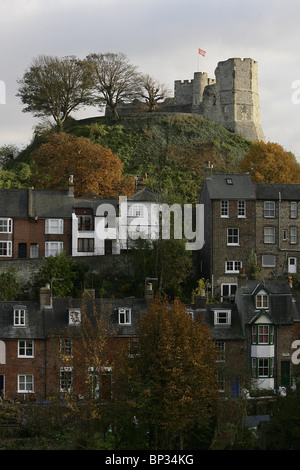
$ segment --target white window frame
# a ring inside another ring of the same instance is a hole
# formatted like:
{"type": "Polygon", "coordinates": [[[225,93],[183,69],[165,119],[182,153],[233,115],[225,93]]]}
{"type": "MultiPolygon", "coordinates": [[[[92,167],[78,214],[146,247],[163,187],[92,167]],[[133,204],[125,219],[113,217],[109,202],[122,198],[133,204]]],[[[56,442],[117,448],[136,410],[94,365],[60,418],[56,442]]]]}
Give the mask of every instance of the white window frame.
{"type": "Polygon", "coordinates": [[[264,201],[264,217],[267,218],[275,218],[275,201],[264,201]]]}
{"type": "Polygon", "coordinates": [[[26,308],[22,307],[15,307],[13,311],[14,317],[14,326],[21,327],[25,327],[26,323],[26,308]]]}
{"type": "Polygon", "coordinates": [[[263,289],[256,294],[255,301],[256,309],[269,309],[269,296],[263,289]],[[266,299],[266,303],[265,301],[266,299]]]}
{"type": "Polygon", "coordinates": [[[237,204],[237,208],[238,218],[246,218],[246,201],[242,200],[238,200],[237,204]]]}
{"type": "Polygon", "coordinates": [[[72,357],[73,345],[72,339],[70,338],[60,338],[60,356],[63,357],[72,357]]]}
{"type": "Polygon", "coordinates": [[[12,241],[0,240],[0,257],[11,257],[12,255],[12,241]],[[2,253],[2,250],[6,252],[4,253],[2,253]]]}
{"type": "Polygon", "coordinates": [[[144,213],[144,205],[142,204],[133,204],[128,207],[128,216],[131,217],[143,217],[144,213]]]}
{"type": "Polygon", "coordinates": [[[21,358],[33,358],[34,356],[34,340],[30,339],[22,339],[18,340],[18,357],[21,358]]]}
{"type": "Polygon", "coordinates": [[[230,260],[225,262],[225,273],[239,273],[241,268],[242,268],[242,261],[232,260],[230,260]],[[231,267],[232,265],[232,269],[231,267]]]}
{"type": "Polygon", "coordinates": [[[218,356],[218,360],[217,358],[216,362],[225,362],[225,344],[227,344],[223,341],[216,341],[215,344],[216,350],[217,348],[218,356]]]}
{"type": "Polygon", "coordinates": [[[13,227],[13,221],[11,218],[7,218],[1,217],[0,220],[0,233],[12,233],[13,227]]]}
{"type": "Polygon", "coordinates": [[[221,205],[220,209],[221,213],[221,218],[228,218],[229,216],[229,201],[227,200],[221,200],[221,205]]]}
{"type": "Polygon", "coordinates": [[[275,227],[264,227],[264,243],[267,244],[274,244],[275,242],[275,227]]]}
{"type": "Polygon", "coordinates": [[[131,308],[127,308],[123,307],[125,308],[119,308],[118,311],[118,321],[119,325],[131,325],[131,308]]]}
{"type": "Polygon", "coordinates": [[[61,241],[46,241],[45,244],[45,257],[54,256],[61,253],[63,250],[63,242],[61,241]],[[56,245],[57,248],[55,249],[51,248],[51,245],[56,245]]]}
{"type": "Polygon", "coordinates": [[[18,393],[34,393],[34,375],[32,374],[18,374],[18,393]]]}
{"type": "Polygon", "coordinates": [[[230,246],[239,246],[239,228],[238,228],[231,227],[227,228],[227,245],[230,246]],[[235,233],[231,232],[233,231],[237,232],[235,233]],[[233,241],[233,240],[237,240],[238,241],[233,241]]]}
{"type": "Polygon", "coordinates": [[[38,258],[39,254],[39,245],[36,243],[31,243],[30,246],[30,258],[38,258]]]}
{"type": "Polygon", "coordinates": [[[298,216],[298,203],[295,201],[291,201],[290,206],[290,218],[297,218],[298,216]]]}
{"type": "Polygon", "coordinates": [[[297,227],[290,227],[290,244],[297,244],[298,240],[298,234],[297,227]]]}
{"type": "Polygon", "coordinates": [[[75,308],[70,308],[69,311],[69,325],[80,325],[81,321],[81,309],[75,308]]]}
{"type": "Polygon", "coordinates": [[[60,392],[69,393],[73,392],[72,391],[73,382],[72,371],[72,367],[61,367],[60,370],[60,392]],[[64,383],[66,380],[66,378],[68,383],[66,384],[64,383]],[[67,385],[67,387],[64,386],[67,385]]]}
{"type": "Polygon", "coordinates": [[[64,232],[64,221],[63,219],[59,219],[53,218],[51,219],[46,219],[45,222],[45,234],[63,234],[64,232]]]}
{"type": "Polygon", "coordinates": [[[261,378],[270,378],[274,377],[274,358],[272,357],[253,357],[252,360],[252,377],[261,378]],[[263,373],[259,374],[260,370],[264,371],[267,370],[267,374],[263,373]]]}
{"type": "Polygon", "coordinates": [[[262,267],[276,267],[276,256],[272,254],[268,255],[262,255],[262,267]],[[274,260],[274,264],[273,262],[269,263],[266,262],[266,258],[267,256],[272,257],[274,260]]]}
{"type": "Polygon", "coordinates": [[[219,310],[214,310],[214,325],[217,326],[231,325],[231,310],[229,309],[221,309],[219,310]]]}

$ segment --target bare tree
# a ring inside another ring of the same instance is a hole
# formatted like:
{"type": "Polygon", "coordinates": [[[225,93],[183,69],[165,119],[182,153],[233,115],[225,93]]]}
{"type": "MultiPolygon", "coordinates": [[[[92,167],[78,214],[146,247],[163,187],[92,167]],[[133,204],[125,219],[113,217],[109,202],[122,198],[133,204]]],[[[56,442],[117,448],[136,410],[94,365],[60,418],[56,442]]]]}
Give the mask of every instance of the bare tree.
{"type": "Polygon", "coordinates": [[[33,112],[36,117],[52,116],[59,130],[62,129],[64,121],[71,112],[79,108],[79,106],[88,105],[92,103],[91,94],[91,75],[89,71],[89,64],[85,61],[80,60],[74,56],[69,56],[61,58],[42,55],[34,59],[31,66],[25,72],[22,79],[18,80],[19,87],[17,96],[21,98],[22,103],[26,105],[22,112],[33,112]]]}
{"type": "Polygon", "coordinates": [[[107,105],[111,110],[114,118],[116,121],[119,117],[117,110],[118,105],[122,102],[129,102],[140,96],[141,88],[141,74],[138,72],[137,67],[130,64],[126,56],[122,53],[110,53],[98,54],[94,53],[87,56],[87,59],[92,66],[93,70],[94,86],[94,103],[102,106],[107,105]]]}
{"type": "Polygon", "coordinates": [[[149,112],[153,111],[158,107],[158,102],[163,100],[169,95],[169,91],[166,85],[160,83],[149,75],[144,75],[142,81],[142,90],[141,96],[145,101],[149,112]]]}

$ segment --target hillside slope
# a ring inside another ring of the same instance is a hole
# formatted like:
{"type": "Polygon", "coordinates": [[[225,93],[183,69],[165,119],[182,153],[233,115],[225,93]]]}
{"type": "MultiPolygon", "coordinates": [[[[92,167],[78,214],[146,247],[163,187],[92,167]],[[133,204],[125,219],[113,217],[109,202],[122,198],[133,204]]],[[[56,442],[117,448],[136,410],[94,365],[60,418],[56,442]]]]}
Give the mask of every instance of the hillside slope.
{"type": "Polygon", "coordinates": [[[131,174],[147,175],[149,186],[161,192],[169,202],[193,203],[198,202],[205,162],[209,160],[214,166],[215,171],[222,172],[235,172],[239,162],[249,150],[252,143],[228,131],[222,126],[192,114],[181,114],[145,113],[130,117],[123,117],[116,123],[104,118],[91,118],[79,121],[72,121],[66,131],[78,136],[84,136],[111,148],[123,161],[125,172],[131,174]]]}

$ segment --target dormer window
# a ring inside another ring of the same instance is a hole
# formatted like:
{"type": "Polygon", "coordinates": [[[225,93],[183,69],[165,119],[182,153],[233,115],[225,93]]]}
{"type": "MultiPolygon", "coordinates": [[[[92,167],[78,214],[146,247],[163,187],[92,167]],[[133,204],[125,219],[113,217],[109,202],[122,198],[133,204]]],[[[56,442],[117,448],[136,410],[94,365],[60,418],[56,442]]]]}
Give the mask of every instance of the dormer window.
{"type": "Polygon", "coordinates": [[[130,325],[131,323],[131,309],[129,308],[119,308],[118,311],[118,323],[121,325],[130,325]]]}
{"type": "Polygon", "coordinates": [[[25,307],[15,307],[14,310],[14,326],[23,327],[25,326],[25,317],[26,311],[25,307]]]}
{"type": "Polygon", "coordinates": [[[74,309],[69,309],[69,325],[79,325],[81,321],[81,311],[80,309],[76,309],[72,308],[74,309]]]}
{"type": "Polygon", "coordinates": [[[215,326],[220,325],[220,326],[231,325],[231,310],[215,310],[214,313],[214,324],[215,326]]]}
{"type": "Polygon", "coordinates": [[[256,295],[256,308],[259,309],[268,309],[269,307],[269,297],[267,293],[263,290],[256,295]]]}

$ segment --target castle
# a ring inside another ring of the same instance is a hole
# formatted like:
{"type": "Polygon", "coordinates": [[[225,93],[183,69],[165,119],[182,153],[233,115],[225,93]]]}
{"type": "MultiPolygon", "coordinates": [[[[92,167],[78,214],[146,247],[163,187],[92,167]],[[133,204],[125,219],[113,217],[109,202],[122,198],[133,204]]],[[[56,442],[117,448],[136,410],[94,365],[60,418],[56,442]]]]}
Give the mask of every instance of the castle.
{"type": "MultiPolygon", "coordinates": [[[[197,114],[206,119],[219,123],[228,130],[252,141],[265,140],[261,124],[258,84],[258,63],[250,58],[231,58],[225,61],[219,62],[215,71],[215,79],[209,78],[206,72],[196,72],[193,79],[184,81],[176,80],[174,84],[174,97],[166,99],[163,103],[159,104],[157,111],[164,112],[189,113],[197,114]]],[[[125,104],[117,108],[120,116],[142,112],[145,106],[140,101],[136,100],[131,104],[125,104]]]]}

